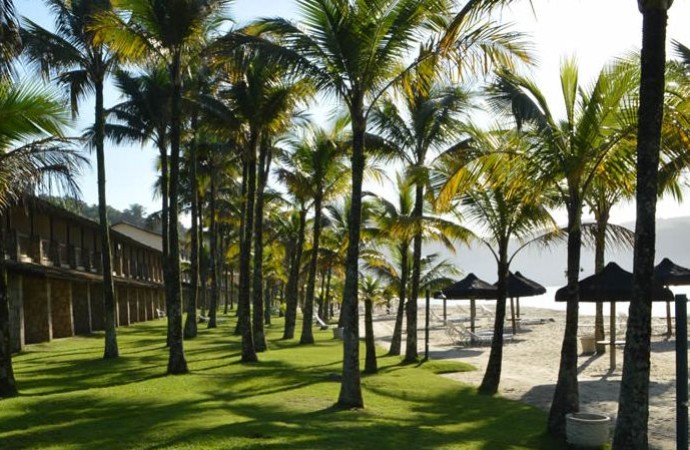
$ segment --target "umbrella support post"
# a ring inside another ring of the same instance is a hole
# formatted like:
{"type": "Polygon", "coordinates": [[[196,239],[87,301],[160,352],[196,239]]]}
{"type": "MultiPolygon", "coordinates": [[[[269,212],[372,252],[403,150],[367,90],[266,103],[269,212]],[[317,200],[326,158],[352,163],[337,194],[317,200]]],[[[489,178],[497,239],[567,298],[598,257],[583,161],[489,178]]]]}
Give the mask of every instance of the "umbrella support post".
{"type": "Polygon", "coordinates": [[[470,304],[471,326],[470,328],[472,333],[476,332],[475,331],[475,324],[476,310],[475,299],[470,299],[470,304]]]}
{"type": "Polygon", "coordinates": [[[444,325],[448,324],[447,323],[447,298],[444,296],[442,300],[443,302],[443,317],[444,325]]]}
{"type": "Polygon", "coordinates": [[[610,370],[614,371],[616,367],[616,353],[615,349],[616,333],[616,309],[615,302],[612,301],[610,307],[610,328],[609,332],[610,336],[610,350],[609,348],[610,356],[610,370]]]}
{"type": "Polygon", "coordinates": [[[673,329],[671,315],[671,310],[670,301],[667,301],[666,304],[667,325],[667,336],[670,338],[673,334],[673,329]]]}
{"type": "Polygon", "coordinates": [[[511,318],[512,324],[512,330],[514,336],[517,332],[516,321],[514,307],[514,300],[512,296],[510,299],[511,318]]]}
{"type": "MultiPolygon", "coordinates": [[[[675,295],[675,302],[676,326],[676,412],[677,416],[676,421],[676,430],[688,430],[688,350],[687,327],[687,295],[675,295]]],[[[677,449],[688,449],[688,432],[676,432],[677,445],[677,449]]]]}

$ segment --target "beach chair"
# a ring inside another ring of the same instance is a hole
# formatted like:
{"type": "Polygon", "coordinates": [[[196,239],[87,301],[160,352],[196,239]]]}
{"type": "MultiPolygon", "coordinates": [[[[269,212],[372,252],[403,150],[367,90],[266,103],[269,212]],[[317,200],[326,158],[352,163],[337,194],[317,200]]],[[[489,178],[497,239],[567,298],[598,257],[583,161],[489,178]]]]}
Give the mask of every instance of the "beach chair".
{"type": "Polygon", "coordinates": [[[321,330],[328,330],[330,327],[324,320],[320,318],[318,314],[314,313],[314,321],[319,325],[321,330]]]}
{"type": "MultiPolygon", "coordinates": [[[[458,323],[457,326],[460,330],[469,335],[471,340],[478,343],[480,345],[486,344],[490,345],[493,339],[494,332],[491,330],[478,331],[473,333],[462,325],[461,323],[458,323]]],[[[514,336],[512,333],[507,332],[503,334],[503,339],[504,343],[513,341],[514,336]]]]}
{"type": "Polygon", "coordinates": [[[156,311],[157,318],[162,318],[166,317],[166,312],[164,310],[157,308],[156,311]]]}

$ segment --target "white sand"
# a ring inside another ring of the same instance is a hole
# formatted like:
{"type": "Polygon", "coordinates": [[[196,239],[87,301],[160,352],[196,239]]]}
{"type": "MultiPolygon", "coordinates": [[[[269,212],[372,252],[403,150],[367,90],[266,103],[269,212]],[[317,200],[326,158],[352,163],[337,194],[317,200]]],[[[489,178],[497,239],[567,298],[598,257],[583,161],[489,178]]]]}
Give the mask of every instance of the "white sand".
{"type": "MultiPolygon", "coordinates": [[[[555,320],[541,324],[523,325],[512,343],[505,344],[501,382],[499,390],[503,397],[531,404],[548,411],[550,406],[558,371],[565,319],[564,312],[544,309],[522,308],[523,319],[546,318],[555,320]]],[[[649,431],[651,449],[675,449],[675,338],[668,339],[660,334],[655,334],[652,339],[649,431]]],[[[609,370],[610,354],[578,357],[580,401],[581,411],[601,412],[616,418],[623,357],[623,350],[621,346],[617,350],[617,365],[614,371],[609,370]]],[[[486,366],[490,350],[488,346],[458,347],[448,336],[442,322],[432,318],[430,322],[430,358],[435,359],[455,359],[469,363],[477,367],[476,371],[446,375],[450,378],[476,386],[480,385],[486,366]]],[[[375,320],[375,334],[379,345],[389,348],[395,318],[390,316],[378,316],[375,320]]],[[[424,349],[424,319],[420,310],[418,339],[420,352],[424,349]]],[[[665,320],[654,318],[654,334],[665,331],[665,320]]],[[[492,325],[491,318],[485,317],[477,323],[483,329],[490,329],[492,325]]],[[[579,323],[593,323],[593,317],[582,316],[579,323]]],[[[441,314],[440,308],[434,307],[437,317],[441,314]]],[[[506,331],[510,331],[510,322],[506,322],[506,331]]],[[[449,309],[448,319],[454,318],[449,309]]],[[[455,316],[459,316],[459,312],[454,310],[455,316]]]]}

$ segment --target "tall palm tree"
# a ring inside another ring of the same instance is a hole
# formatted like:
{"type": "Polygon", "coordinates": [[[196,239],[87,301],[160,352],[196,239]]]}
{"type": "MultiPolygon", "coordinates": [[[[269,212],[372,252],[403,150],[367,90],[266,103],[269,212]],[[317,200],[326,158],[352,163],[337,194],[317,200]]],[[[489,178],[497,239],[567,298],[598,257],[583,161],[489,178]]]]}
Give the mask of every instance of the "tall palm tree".
{"type": "Polygon", "coordinates": [[[648,444],[647,430],[649,395],[651,316],[651,306],[655,249],[655,218],[658,187],[658,170],[664,102],[665,56],[667,16],[673,1],[638,0],[638,7],[643,17],[640,89],[638,116],[637,143],[636,238],[634,250],[633,273],[633,293],[630,306],[617,422],[613,442],[613,449],[636,448],[646,448],[648,444]]]}
{"type": "Polygon", "coordinates": [[[524,154],[528,141],[515,130],[494,129],[486,131],[472,133],[472,146],[493,160],[490,168],[481,168],[478,177],[467,176],[469,186],[452,182],[462,172],[472,172],[474,168],[458,158],[443,158],[449,166],[443,167],[445,183],[440,189],[446,192],[439,198],[446,199],[456,194],[462,206],[462,214],[482,226],[485,231],[485,237],[476,237],[489,248],[497,263],[497,298],[494,331],[489,359],[486,371],[479,389],[480,393],[494,395],[498,389],[502,367],[503,336],[506,308],[507,286],[510,265],[514,257],[529,244],[536,242],[547,242],[560,232],[546,207],[549,200],[548,193],[525,176],[525,166],[529,163],[524,154]],[[517,239],[521,245],[511,253],[510,248],[511,239],[517,239]]]}
{"type": "Polygon", "coordinates": [[[560,77],[566,116],[563,121],[555,117],[549,103],[537,85],[529,79],[504,71],[500,72],[489,101],[500,111],[511,111],[518,127],[528,133],[533,142],[529,177],[542,189],[555,188],[557,202],[566,207],[568,218],[567,269],[570,300],[567,305],[566,320],[558,379],[548,421],[549,430],[552,434],[565,435],[565,414],[579,410],[577,375],[578,283],[582,234],[582,207],[596,174],[606,161],[609,172],[623,176],[630,172],[627,146],[619,145],[621,141],[630,137],[636,128],[636,120],[629,107],[635,92],[636,72],[624,63],[603,68],[592,87],[580,88],[577,63],[567,59],[561,66],[560,77]]]}
{"type": "Polygon", "coordinates": [[[79,103],[88,92],[93,91],[96,97],[95,108],[94,142],[97,164],[99,216],[100,225],[105,321],[105,341],[104,358],[116,358],[119,354],[115,325],[115,308],[109,226],[107,216],[104,143],[105,119],[103,88],[105,80],[116,66],[117,58],[107,45],[96,41],[91,28],[97,16],[113,9],[110,0],[45,0],[54,16],[56,28],[54,33],[29,20],[22,34],[27,59],[47,76],[55,74],[59,83],[69,88],[72,112],[77,115],[79,103]]]}
{"type": "MultiPolygon", "coordinates": [[[[42,188],[57,184],[66,193],[78,192],[74,180],[84,159],[68,146],[72,143],[63,137],[65,129],[69,122],[63,103],[53,94],[43,89],[21,84],[12,84],[7,80],[1,80],[0,85],[0,215],[5,215],[23,194],[42,188]]],[[[17,395],[17,388],[12,366],[9,324],[9,306],[6,262],[4,256],[0,260],[0,399],[17,395]]],[[[0,226],[0,256],[5,254],[4,246],[6,239],[4,226],[0,226]]]]}
{"type": "MultiPolygon", "coordinates": [[[[442,147],[451,143],[456,136],[461,124],[461,113],[469,107],[469,94],[460,87],[453,87],[443,82],[442,62],[438,56],[428,56],[430,49],[422,46],[418,57],[422,62],[402,76],[396,86],[400,103],[392,96],[383,99],[380,106],[372,111],[371,119],[373,127],[386,141],[386,147],[391,148],[396,156],[405,163],[405,168],[415,185],[414,204],[411,217],[420,223],[424,209],[424,198],[428,183],[427,158],[431,151],[445,151],[442,147]]],[[[406,303],[407,331],[405,361],[411,362],[418,358],[417,339],[417,300],[419,296],[420,264],[422,253],[422,231],[420,225],[413,231],[412,242],[413,246],[410,301],[406,303]]],[[[392,344],[391,349],[396,350],[392,344]]]]}
{"type": "MultiPolygon", "coordinates": [[[[365,164],[365,134],[367,126],[367,110],[400,74],[399,63],[422,36],[418,32],[431,15],[446,10],[444,2],[421,0],[379,0],[371,2],[346,2],[338,0],[299,0],[298,5],[302,18],[302,27],[282,19],[267,19],[256,22],[251,28],[255,34],[277,36],[281,44],[258,38],[246,37],[239,40],[261,48],[269,55],[310,77],[318,87],[337,95],[346,105],[350,115],[352,131],[351,169],[352,173],[352,205],[349,222],[349,245],[343,301],[344,328],[343,351],[344,360],[342,381],[338,405],[344,407],[363,407],[359,366],[359,334],[357,314],[358,270],[362,199],[362,183],[365,164]]],[[[238,36],[232,36],[229,40],[233,46],[238,43],[238,36]]]]}
{"type": "Polygon", "coordinates": [[[92,28],[97,37],[97,42],[105,42],[123,58],[134,61],[154,58],[167,66],[171,83],[170,157],[168,241],[169,248],[168,263],[169,278],[165,281],[169,306],[168,317],[171,327],[168,373],[179,374],[188,372],[183,346],[180,283],[180,257],[178,224],[179,208],[178,204],[181,132],[182,74],[187,62],[205,40],[210,23],[217,23],[216,19],[230,1],[223,0],[112,0],[116,13],[101,13],[92,28]]]}

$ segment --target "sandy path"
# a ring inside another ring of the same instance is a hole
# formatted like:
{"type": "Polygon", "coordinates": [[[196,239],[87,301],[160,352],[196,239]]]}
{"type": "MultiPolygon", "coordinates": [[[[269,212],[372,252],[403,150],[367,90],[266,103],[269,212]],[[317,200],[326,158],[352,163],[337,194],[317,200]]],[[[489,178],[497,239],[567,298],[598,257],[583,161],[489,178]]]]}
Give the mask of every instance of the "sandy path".
{"type": "MultiPolygon", "coordinates": [[[[504,397],[531,404],[546,410],[550,407],[559,364],[565,317],[564,312],[542,309],[523,308],[523,317],[553,319],[541,324],[523,325],[514,340],[505,346],[500,393],[504,397]]],[[[675,339],[668,341],[665,336],[655,335],[652,343],[649,429],[651,449],[675,449],[675,339]]],[[[580,400],[582,411],[602,412],[616,418],[623,356],[622,348],[617,348],[617,370],[609,371],[610,354],[578,357],[580,400]]],[[[432,359],[457,359],[477,366],[477,371],[447,375],[453,379],[476,386],[480,384],[489,356],[489,347],[457,347],[446,333],[446,329],[439,320],[431,320],[430,355],[432,359]]],[[[388,348],[393,330],[393,316],[379,316],[375,321],[375,333],[379,345],[388,348]]],[[[422,352],[424,343],[423,318],[420,314],[419,347],[422,352]]],[[[487,317],[479,321],[479,326],[485,329],[491,327],[491,319],[487,317]]],[[[655,319],[655,329],[663,330],[662,320],[655,319]]],[[[594,321],[592,317],[581,317],[581,323],[594,321]]]]}

